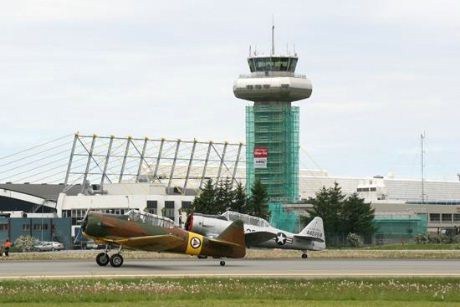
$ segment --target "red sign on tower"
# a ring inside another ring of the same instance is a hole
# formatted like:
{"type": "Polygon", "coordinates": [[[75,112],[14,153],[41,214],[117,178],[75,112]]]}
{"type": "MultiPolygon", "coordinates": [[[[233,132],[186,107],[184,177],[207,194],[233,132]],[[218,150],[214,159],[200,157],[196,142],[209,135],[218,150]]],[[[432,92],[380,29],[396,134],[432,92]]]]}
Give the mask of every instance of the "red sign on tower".
{"type": "Polygon", "coordinates": [[[266,147],[255,147],[254,150],[253,155],[254,153],[254,168],[267,168],[268,150],[268,148],[266,147]]]}

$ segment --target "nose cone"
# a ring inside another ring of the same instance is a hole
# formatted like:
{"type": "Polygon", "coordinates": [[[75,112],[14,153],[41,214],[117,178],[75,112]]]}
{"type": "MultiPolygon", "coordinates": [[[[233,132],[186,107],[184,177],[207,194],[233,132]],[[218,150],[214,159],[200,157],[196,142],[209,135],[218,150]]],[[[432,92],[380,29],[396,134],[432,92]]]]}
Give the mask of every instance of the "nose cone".
{"type": "Polygon", "coordinates": [[[86,232],[88,224],[88,219],[90,212],[89,208],[86,212],[81,224],[81,230],[84,232],[86,232]]]}
{"type": "Polygon", "coordinates": [[[88,215],[86,215],[83,220],[81,224],[81,230],[84,232],[86,232],[88,223],[88,215]]]}

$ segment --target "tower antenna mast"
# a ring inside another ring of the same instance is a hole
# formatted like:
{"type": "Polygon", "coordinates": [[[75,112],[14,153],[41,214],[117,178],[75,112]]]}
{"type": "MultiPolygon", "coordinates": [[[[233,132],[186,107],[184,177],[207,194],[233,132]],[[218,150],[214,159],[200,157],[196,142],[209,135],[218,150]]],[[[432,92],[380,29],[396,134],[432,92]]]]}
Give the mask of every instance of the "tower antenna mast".
{"type": "Polygon", "coordinates": [[[424,182],[424,146],[425,132],[424,132],[420,135],[421,153],[421,200],[422,204],[425,203],[425,199],[424,182]]]}
{"type": "Polygon", "coordinates": [[[272,42],[271,55],[273,56],[275,53],[275,46],[274,35],[275,27],[274,20],[274,16],[272,16],[272,42]]]}

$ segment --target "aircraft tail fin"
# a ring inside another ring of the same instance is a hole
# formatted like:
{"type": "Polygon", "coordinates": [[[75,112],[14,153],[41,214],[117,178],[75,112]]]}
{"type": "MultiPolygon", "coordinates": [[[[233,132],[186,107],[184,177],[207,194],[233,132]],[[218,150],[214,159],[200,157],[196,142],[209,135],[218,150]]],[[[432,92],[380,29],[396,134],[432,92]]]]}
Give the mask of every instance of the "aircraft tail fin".
{"type": "Polygon", "coordinates": [[[245,246],[245,237],[244,233],[243,222],[239,220],[235,221],[226,228],[216,239],[233,243],[235,243],[239,245],[245,246]]]}
{"type": "Polygon", "coordinates": [[[296,237],[300,237],[307,238],[318,241],[323,242],[325,242],[325,235],[323,221],[321,217],[315,217],[303,230],[296,235],[296,237]]]}
{"type": "Polygon", "coordinates": [[[226,247],[224,248],[230,247],[232,251],[230,254],[232,258],[240,258],[245,256],[246,252],[245,237],[243,225],[244,225],[242,221],[238,220],[228,226],[217,238],[213,239],[209,239],[212,243],[216,245],[226,247]]]}

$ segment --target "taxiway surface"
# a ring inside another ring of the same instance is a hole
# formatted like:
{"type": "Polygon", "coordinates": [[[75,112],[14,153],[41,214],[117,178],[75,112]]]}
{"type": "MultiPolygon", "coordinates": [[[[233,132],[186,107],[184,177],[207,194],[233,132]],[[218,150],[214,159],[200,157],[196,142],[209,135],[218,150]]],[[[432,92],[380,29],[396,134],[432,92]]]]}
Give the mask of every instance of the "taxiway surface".
{"type": "Polygon", "coordinates": [[[307,278],[328,277],[364,277],[379,276],[383,277],[420,276],[451,276],[460,277],[460,261],[454,260],[323,260],[303,260],[299,259],[279,260],[227,260],[227,265],[223,267],[219,266],[219,261],[214,259],[200,260],[196,259],[186,260],[134,260],[126,259],[124,265],[120,268],[114,268],[109,265],[105,267],[100,267],[93,261],[10,261],[0,262],[0,279],[11,278],[40,278],[47,277],[51,278],[68,277],[115,277],[132,276],[145,277],[150,276],[179,277],[183,276],[196,277],[206,276],[275,277],[303,277],[307,278]]]}

